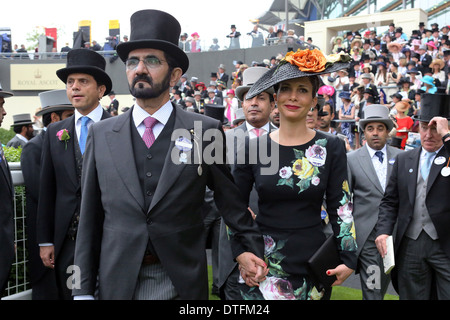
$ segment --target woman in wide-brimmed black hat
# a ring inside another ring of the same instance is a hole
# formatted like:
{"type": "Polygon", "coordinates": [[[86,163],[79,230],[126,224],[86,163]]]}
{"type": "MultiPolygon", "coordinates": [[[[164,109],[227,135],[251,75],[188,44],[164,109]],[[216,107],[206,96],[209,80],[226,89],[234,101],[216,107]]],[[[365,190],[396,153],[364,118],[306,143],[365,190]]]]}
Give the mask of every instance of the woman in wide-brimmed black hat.
{"type": "Polygon", "coordinates": [[[332,284],[341,284],[352,272],[356,267],[356,246],[351,204],[347,180],[346,153],[344,144],[338,137],[308,128],[307,123],[307,113],[318,104],[317,92],[321,84],[319,75],[329,73],[348,68],[350,58],[347,54],[331,55],[326,57],[318,50],[306,50],[288,53],[278,66],[265,73],[259,80],[255,82],[247,94],[247,99],[257,96],[261,92],[273,87],[275,92],[274,96],[280,115],[280,129],[250,141],[245,150],[245,159],[255,156],[255,152],[249,150],[258,150],[255,161],[235,165],[233,173],[236,183],[247,201],[254,183],[259,196],[259,213],[255,219],[266,241],[266,261],[270,270],[266,280],[260,283],[258,288],[241,288],[243,299],[326,299],[330,297],[332,284]],[[339,250],[339,262],[322,270],[312,268],[308,262],[324,243],[326,238],[324,228],[326,232],[333,233],[334,243],[339,250]],[[326,211],[321,208],[326,195],[326,211]],[[253,149],[253,143],[260,149],[253,149]],[[268,160],[264,150],[269,156],[268,160]]]}

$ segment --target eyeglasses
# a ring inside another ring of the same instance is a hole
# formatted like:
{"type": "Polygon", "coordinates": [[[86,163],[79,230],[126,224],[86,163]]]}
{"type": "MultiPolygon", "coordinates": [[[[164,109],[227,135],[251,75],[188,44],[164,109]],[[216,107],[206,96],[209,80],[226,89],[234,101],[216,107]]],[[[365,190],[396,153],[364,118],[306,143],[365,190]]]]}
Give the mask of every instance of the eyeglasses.
{"type": "Polygon", "coordinates": [[[161,60],[157,57],[151,56],[152,57],[147,57],[142,59],[136,58],[130,58],[126,60],[126,66],[127,70],[135,70],[138,66],[141,60],[143,62],[146,67],[146,68],[153,69],[157,68],[166,60],[161,60]]]}

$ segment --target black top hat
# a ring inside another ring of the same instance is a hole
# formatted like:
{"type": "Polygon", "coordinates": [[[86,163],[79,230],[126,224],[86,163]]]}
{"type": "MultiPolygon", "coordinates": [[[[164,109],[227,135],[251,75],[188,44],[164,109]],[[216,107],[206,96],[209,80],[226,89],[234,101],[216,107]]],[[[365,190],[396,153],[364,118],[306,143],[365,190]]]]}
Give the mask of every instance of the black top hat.
{"type": "Polygon", "coordinates": [[[117,46],[117,52],[122,61],[126,62],[129,52],[136,49],[145,48],[149,48],[161,50],[173,57],[177,64],[175,67],[180,67],[185,74],[189,66],[189,59],[183,50],[178,47],[178,41],[181,30],[181,27],[177,19],[165,12],[157,10],[143,10],[135,12],[131,17],[130,20],[131,27],[130,40],[122,43],[117,46]]]}
{"type": "Polygon", "coordinates": [[[66,68],[63,68],[56,71],[57,76],[65,83],[67,82],[67,78],[70,74],[77,73],[83,73],[88,74],[94,77],[96,81],[106,86],[106,90],[104,94],[105,96],[111,91],[112,87],[112,82],[109,76],[105,71],[106,61],[101,55],[94,51],[80,48],[81,49],[74,49],[68,52],[67,57],[66,68]]]}
{"type": "Polygon", "coordinates": [[[401,148],[402,138],[396,137],[392,137],[392,140],[391,141],[390,146],[398,148],[401,148]]]}
{"type": "Polygon", "coordinates": [[[225,106],[212,104],[205,104],[204,107],[204,113],[205,115],[220,121],[223,124],[227,123],[228,121],[224,114],[225,108],[225,106]]]}
{"type": "Polygon", "coordinates": [[[421,107],[419,113],[413,117],[413,119],[425,122],[429,122],[433,117],[438,116],[446,118],[450,121],[450,95],[444,94],[434,93],[436,94],[423,93],[421,99],[421,107]]]}

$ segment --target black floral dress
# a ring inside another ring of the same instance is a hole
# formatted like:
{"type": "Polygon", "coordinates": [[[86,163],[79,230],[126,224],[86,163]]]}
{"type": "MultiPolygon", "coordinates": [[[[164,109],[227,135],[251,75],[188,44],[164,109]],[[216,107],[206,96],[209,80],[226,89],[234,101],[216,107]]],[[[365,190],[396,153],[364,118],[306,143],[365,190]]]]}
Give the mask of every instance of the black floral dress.
{"type": "Polygon", "coordinates": [[[258,195],[259,213],[255,219],[265,239],[265,257],[269,272],[266,280],[260,283],[259,287],[250,287],[241,284],[241,294],[244,299],[303,299],[319,299],[330,296],[332,288],[323,288],[312,279],[307,264],[308,259],[316,252],[326,239],[321,218],[322,205],[325,199],[329,222],[339,246],[341,261],[354,270],[356,266],[356,250],[355,233],[347,179],[347,169],[345,147],[339,138],[317,131],[315,137],[306,144],[297,146],[283,146],[276,143],[267,135],[250,141],[245,149],[237,152],[246,152],[245,163],[236,163],[232,171],[235,181],[247,202],[254,182],[258,195]]]}

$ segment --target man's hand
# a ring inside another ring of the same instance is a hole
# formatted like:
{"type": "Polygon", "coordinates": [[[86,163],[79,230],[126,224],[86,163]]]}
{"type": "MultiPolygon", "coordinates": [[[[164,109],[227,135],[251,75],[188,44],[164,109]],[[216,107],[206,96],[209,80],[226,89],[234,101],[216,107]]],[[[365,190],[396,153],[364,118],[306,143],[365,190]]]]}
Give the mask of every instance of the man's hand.
{"type": "Polygon", "coordinates": [[[440,117],[433,117],[430,121],[428,125],[429,126],[436,125],[436,130],[438,134],[442,137],[449,132],[448,120],[446,118],[440,117]]]}
{"type": "Polygon", "coordinates": [[[383,259],[386,254],[387,254],[387,248],[386,241],[389,235],[385,234],[381,234],[383,235],[380,235],[376,238],[375,243],[380,254],[383,259]]]}
{"type": "Polygon", "coordinates": [[[259,286],[259,282],[264,281],[267,274],[268,274],[268,270],[267,266],[263,260],[259,258],[251,252],[245,252],[240,254],[236,259],[239,264],[239,269],[242,277],[247,285],[251,287],[255,286],[259,286]]]}
{"type": "Polygon", "coordinates": [[[51,246],[40,246],[40,256],[42,261],[44,265],[45,266],[49,268],[54,269],[54,262],[55,264],[54,255],[54,247],[53,245],[51,246]]]}

